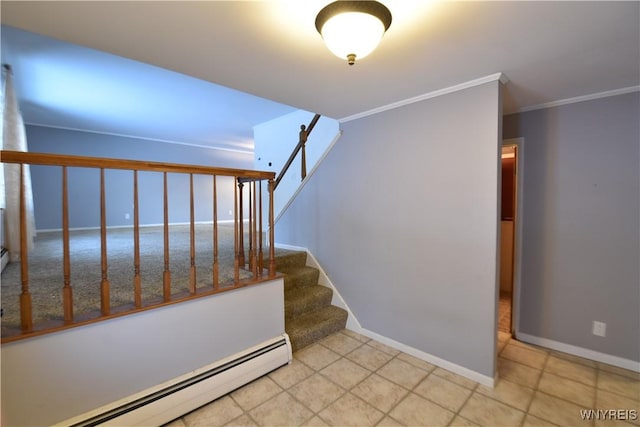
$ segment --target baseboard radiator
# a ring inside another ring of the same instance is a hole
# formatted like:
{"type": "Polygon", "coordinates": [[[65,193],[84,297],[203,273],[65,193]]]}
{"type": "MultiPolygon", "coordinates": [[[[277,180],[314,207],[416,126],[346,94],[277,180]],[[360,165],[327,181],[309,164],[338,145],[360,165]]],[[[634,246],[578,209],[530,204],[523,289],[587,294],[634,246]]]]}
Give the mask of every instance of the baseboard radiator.
{"type": "Polygon", "coordinates": [[[134,426],[138,425],[159,426],[169,422],[242,386],[292,361],[291,346],[287,334],[283,335],[193,372],[114,403],[62,422],[55,425],[62,426],[134,426]]]}

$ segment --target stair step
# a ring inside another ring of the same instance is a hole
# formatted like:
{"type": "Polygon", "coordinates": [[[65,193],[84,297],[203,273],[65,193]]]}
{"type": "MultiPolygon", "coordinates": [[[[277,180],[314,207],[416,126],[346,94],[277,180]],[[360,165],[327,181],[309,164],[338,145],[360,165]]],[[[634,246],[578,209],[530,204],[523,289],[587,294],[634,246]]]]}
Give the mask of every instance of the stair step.
{"type": "Polygon", "coordinates": [[[285,272],[284,281],[284,287],[285,291],[298,287],[306,287],[316,285],[318,284],[319,276],[319,270],[315,268],[303,266],[304,267],[293,268],[285,272]]]}
{"type": "Polygon", "coordinates": [[[314,311],[326,306],[330,305],[332,299],[333,291],[327,287],[319,285],[313,285],[305,287],[295,287],[289,290],[285,291],[285,319],[291,319],[297,317],[305,313],[314,311]]]}
{"type": "Polygon", "coordinates": [[[323,338],[345,328],[347,319],[347,312],[341,308],[330,305],[289,320],[285,320],[285,330],[291,340],[292,348],[294,352],[323,338]]]}
{"type": "Polygon", "coordinates": [[[306,260],[307,256],[306,252],[300,251],[282,251],[275,257],[276,271],[286,273],[288,270],[306,266],[306,260]]]}

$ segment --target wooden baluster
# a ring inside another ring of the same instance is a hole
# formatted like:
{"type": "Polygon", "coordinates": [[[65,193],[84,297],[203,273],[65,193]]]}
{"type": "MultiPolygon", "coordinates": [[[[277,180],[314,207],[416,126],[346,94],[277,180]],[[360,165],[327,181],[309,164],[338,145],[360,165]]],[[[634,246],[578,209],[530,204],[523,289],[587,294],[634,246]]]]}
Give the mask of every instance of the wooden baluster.
{"type": "Polygon", "coordinates": [[[244,184],[238,180],[239,198],[239,245],[238,252],[239,258],[238,258],[240,266],[244,267],[245,263],[244,245],[243,212],[243,190],[244,184]]]}
{"type": "Polygon", "coordinates": [[[134,202],[133,210],[134,222],[134,296],[135,308],[142,308],[141,276],[140,275],[140,248],[139,225],[139,207],[138,184],[138,171],[134,169],[134,196],[133,194],[134,202]]]}
{"type": "Polygon", "coordinates": [[[252,187],[251,182],[249,182],[248,189],[248,197],[249,205],[248,212],[249,216],[248,227],[248,237],[249,243],[248,260],[249,270],[253,272],[253,259],[254,255],[253,236],[253,224],[254,220],[253,211],[254,206],[253,201],[252,192],[253,188],[252,187]]]}
{"type": "Polygon", "coordinates": [[[259,195],[259,209],[258,207],[259,215],[259,237],[258,244],[259,242],[258,257],[258,271],[260,276],[262,276],[263,269],[264,265],[263,254],[263,217],[262,212],[263,208],[262,197],[262,180],[260,180],[258,185],[259,185],[258,191],[259,195]]]}
{"type": "Polygon", "coordinates": [[[239,240],[239,236],[238,229],[239,231],[238,222],[238,189],[239,185],[236,186],[234,181],[234,251],[235,255],[234,260],[234,284],[238,285],[239,281],[239,269],[240,261],[239,240]]]}
{"type": "Polygon", "coordinates": [[[269,264],[268,271],[269,277],[274,277],[276,273],[275,268],[274,230],[274,195],[275,183],[273,179],[269,179],[268,183],[269,199],[269,264]]]}
{"type": "Polygon", "coordinates": [[[70,282],[70,253],[69,230],[69,216],[68,193],[68,181],[67,166],[62,166],[62,217],[63,239],[63,275],[64,281],[63,292],[63,306],[64,320],[65,324],[73,323],[73,303],[72,290],[70,282]]]}
{"type": "Polygon", "coordinates": [[[105,181],[105,173],[104,168],[100,168],[100,223],[101,245],[101,274],[102,278],[101,283],[101,312],[104,317],[110,314],[110,286],[108,278],[107,244],[106,223],[106,204],[105,181]]]}
{"type": "Polygon", "coordinates": [[[170,269],[169,246],[169,235],[168,212],[168,191],[167,172],[164,172],[164,221],[164,261],[163,284],[163,297],[165,302],[171,300],[171,276],[170,269]]]}
{"type": "Polygon", "coordinates": [[[256,182],[253,180],[252,185],[253,201],[253,215],[252,213],[253,221],[253,226],[251,230],[252,234],[252,247],[253,247],[251,255],[251,269],[255,280],[258,278],[258,270],[257,247],[257,205],[256,182]]]}
{"type": "Polygon", "coordinates": [[[195,245],[195,230],[194,197],[194,193],[193,174],[190,174],[190,281],[189,286],[190,292],[193,296],[196,292],[196,284],[195,245]]]}
{"type": "Polygon", "coordinates": [[[218,249],[218,239],[217,216],[217,179],[216,175],[213,175],[213,240],[214,244],[213,253],[213,284],[214,290],[219,290],[219,272],[218,249]]]}
{"type": "Polygon", "coordinates": [[[299,138],[299,142],[301,146],[301,180],[304,180],[306,176],[306,150],[307,132],[304,124],[300,126],[299,138]]]}
{"type": "Polygon", "coordinates": [[[25,197],[26,186],[24,177],[25,171],[24,165],[20,163],[20,193],[19,204],[20,226],[20,249],[21,281],[20,309],[21,319],[21,327],[23,332],[27,332],[31,331],[33,327],[31,294],[29,288],[29,282],[27,232],[26,200],[25,197]]]}

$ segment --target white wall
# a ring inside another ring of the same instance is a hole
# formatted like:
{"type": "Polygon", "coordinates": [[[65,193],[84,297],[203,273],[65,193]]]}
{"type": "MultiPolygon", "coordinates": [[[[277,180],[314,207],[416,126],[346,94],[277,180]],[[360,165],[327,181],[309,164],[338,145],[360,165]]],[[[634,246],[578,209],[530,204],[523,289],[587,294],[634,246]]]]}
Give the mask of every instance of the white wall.
{"type": "Polygon", "coordinates": [[[185,374],[278,336],[284,334],[284,303],[282,278],[269,282],[165,307],[44,336],[1,345],[2,391],[2,424],[9,426],[45,426],[73,417],[185,374]]]}
{"type": "MultiPolygon", "coordinates": [[[[285,164],[299,140],[300,125],[308,126],[315,113],[300,110],[261,124],[254,127],[254,148],[255,157],[254,166],[255,170],[272,171],[279,175],[285,164]]],[[[330,118],[321,116],[308,138],[306,145],[306,168],[309,173],[339,132],[338,122],[330,118]]],[[[300,154],[299,154],[278,186],[274,202],[274,211],[276,218],[301,184],[301,165],[300,154]]]]}
{"type": "Polygon", "coordinates": [[[493,379],[495,371],[498,235],[498,195],[501,131],[501,107],[500,84],[498,80],[351,121],[342,124],[342,136],[276,226],[276,240],[281,243],[310,248],[363,327],[371,331],[493,379]]]}

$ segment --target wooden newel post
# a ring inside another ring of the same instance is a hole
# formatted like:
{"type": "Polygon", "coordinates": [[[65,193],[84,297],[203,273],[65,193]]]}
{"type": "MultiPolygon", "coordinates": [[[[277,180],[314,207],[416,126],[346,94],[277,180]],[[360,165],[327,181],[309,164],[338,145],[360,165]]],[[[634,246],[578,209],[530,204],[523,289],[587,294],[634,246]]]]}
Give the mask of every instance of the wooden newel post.
{"type": "Polygon", "coordinates": [[[70,255],[69,232],[69,214],[68,191],[68,181],[67,166],[62,166],[62,215],[63,237],[63,277],[64,281],[63,290],[63,303],[64,323],[73,323],[73,303],[72,290],[70,282],[70,255]]]}
{"type": "Polygon", "coordinates": [[[240,266],[244,267],[245,263],[244,244],[243,216],[243,190],[244,184],[238,179],[239,200],[238,204],[239,216],[238,238],[238,261],[240,266]]]}
{"type": "Polygon", "coordinates": [[[274,277],[276,273],[275,268],[274,226],[274,197],[275,183],[273,179],[269,179],[268,183],[269,199],[269,262],[268,271],[269,277],[274,277]]]}
{"type": "Polygon", "coordinates": [[[301,180],[304,180],[306,176],[306,143],[308,134],[306,128],[304,124],[300,125],[299,141],[301,148],[301,180]]]}

